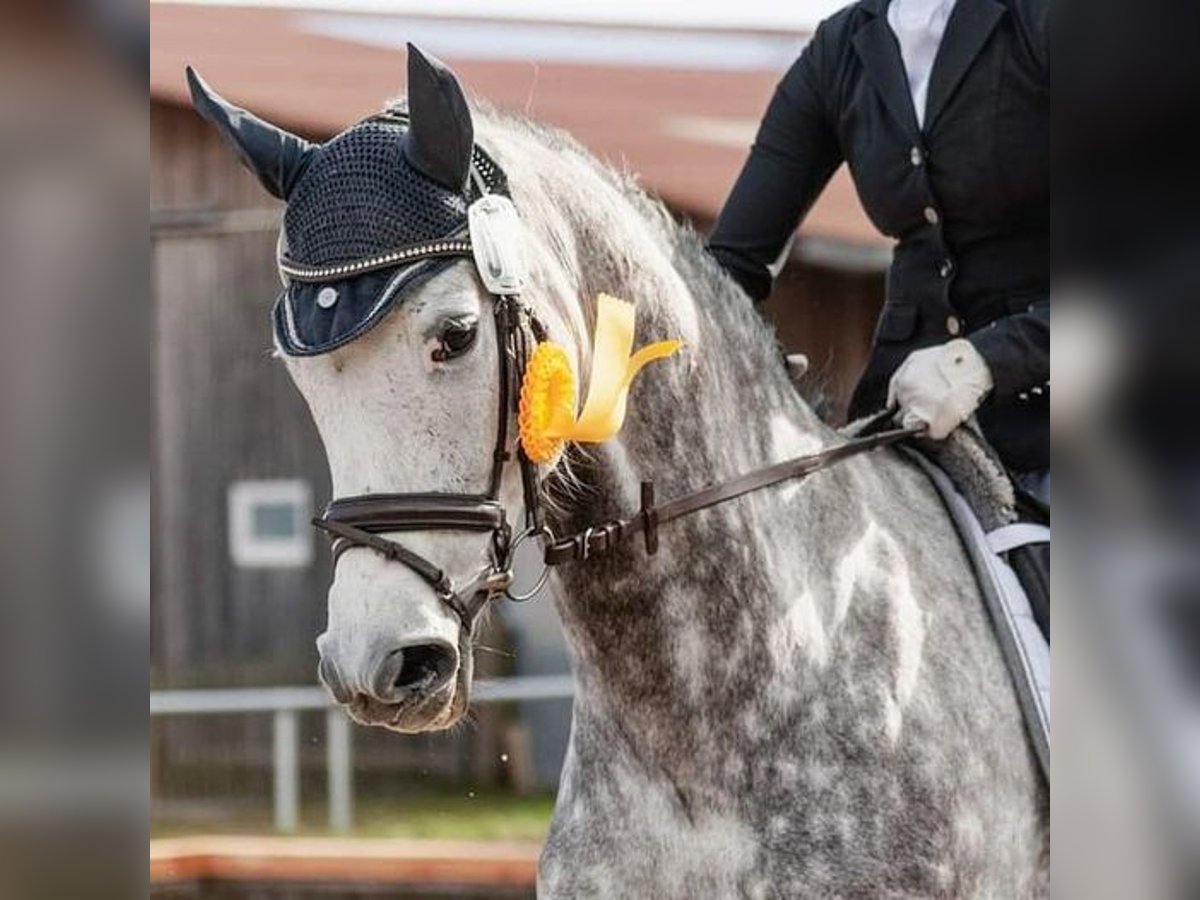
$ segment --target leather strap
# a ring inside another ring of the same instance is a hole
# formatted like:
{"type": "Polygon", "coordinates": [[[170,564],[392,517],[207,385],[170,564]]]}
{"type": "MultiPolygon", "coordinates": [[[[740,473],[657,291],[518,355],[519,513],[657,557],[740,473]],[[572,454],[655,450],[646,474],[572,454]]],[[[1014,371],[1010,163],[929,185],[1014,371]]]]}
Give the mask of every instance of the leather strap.
{"type": "Polygon", "coordinates": [[[555,541],[546,548],[544,562],[552,566],[608,552],[631,536],[643,533],[647,552],[652,555],[657,549],[657,529],[659,525],[787,480],[804,477],[847,458],[918,435],[926,429],[924,425],[902,427],[857,437],[816,453],[787,460],[656,506],[652,482],[642,483],[642,509],[631,518],[607,522],[555,541]]]}
{"type": "Polygon", "coordinates": [[[498,375],[499,411],[496,440],[494,446],[491,475],[489,481],[488,497],[498,499],[504,468],[511,456],[508,446],[508,421],[512,411],[512,398],[514,390],[512,370],[514,347],[514,301],[508,297],[499,297],[494,304],[494,313],[498,353],[498,375]]]}
{"type": "Polygon", "coordinates": [[[383,538],[364,529],[326,518],[313,518],[311,524],[335,537],[333,549],[335,563],[342,552],[355,546],[362,546],[372,549],[387,558],[404,564],[428,583],[442,596],[450,596],[453,592],[451,583],[444,571],[418,554],[389,539],[383,538]]]}
{"type": "Polygon", "coordinates": [[[505,520],[504,510],[498,501],[489,497],[439,493],[409,494],[373,494],[341,498],[329,503],[323,515],[323,520],[348,524],[364,531],[379,533],[393,531],[451,529],[488,531],[501,528],[505,520]]]}

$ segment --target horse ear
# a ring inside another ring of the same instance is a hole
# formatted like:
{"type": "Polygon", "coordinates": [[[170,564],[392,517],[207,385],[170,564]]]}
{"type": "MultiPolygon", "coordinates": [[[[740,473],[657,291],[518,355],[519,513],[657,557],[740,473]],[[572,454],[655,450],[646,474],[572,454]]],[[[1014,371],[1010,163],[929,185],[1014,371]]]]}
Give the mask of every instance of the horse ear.
{"type": "Polygon", "coordinates": [[[267,191],[285,201],[311,158],[316,147],[303,139],[279,128],[228,102],[208,86],[189,65],[186,71],[193,105],[197,112],[219,130],[223,137],[235,150],[244,165],[256,175],[267,191]]]}
{"type": "Polygon", "coordinates": [[[473,124],[463,91],[452,71],[439,61],[426,55],[409,42],[407,69],[408,108],[410,121],[408,139],[405,143],[406,158],[417,170],[455,192],[464,191],[470,166],[473,143],[473,124]]]}

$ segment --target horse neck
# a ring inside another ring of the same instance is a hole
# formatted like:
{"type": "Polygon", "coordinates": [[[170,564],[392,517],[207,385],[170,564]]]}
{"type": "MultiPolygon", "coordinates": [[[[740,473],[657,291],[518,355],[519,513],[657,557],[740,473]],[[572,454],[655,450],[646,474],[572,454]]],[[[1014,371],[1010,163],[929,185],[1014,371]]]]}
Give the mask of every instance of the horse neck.
{"type": "MultiPolygon", "coordinates": [[[[696,726],[714,710],[713,696],[747,697],[773,677],[763,650],[771,628],[794,602],[786,572],[801,561],[780,554],[780,536],[802,533],[801,511],[786,490],[773,489],[662,526],[657,554],[649,556],[640,541],[629,541],[614,553],[560,569],[559,609],[573,653],[578,684],[577,721],[620,732],[648,752],[657,747],[680,765],[687,756],[688,740],[717,742],[720,733],[699,734],[696,726]]],[[[555,533],[574,532],[636,511],[640,481],[654,480],[659,503],[823,445],[832,437],[790,385],[772,338],[748,299],[700,252],[694,234],[667,232],[674,290],[645,277],[603,288],[638,300],[638,342],[686,333],[687,350],[646,370],[635,384],[621,437],[603,446],[573,450],[569,460],[570,484],[563,478],[552,490],[555,533]]],[[[610,274],[631,268],[609,265],[599,268],[610,274]]],[[[696,746],[693,761],[706,755],[696,746]]]]}

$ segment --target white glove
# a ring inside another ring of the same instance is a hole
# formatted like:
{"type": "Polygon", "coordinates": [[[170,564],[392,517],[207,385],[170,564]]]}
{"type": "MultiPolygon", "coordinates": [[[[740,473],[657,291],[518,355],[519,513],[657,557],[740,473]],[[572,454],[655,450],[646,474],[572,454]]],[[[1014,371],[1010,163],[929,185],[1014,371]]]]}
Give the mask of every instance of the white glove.
{"type": "Polygon", "coordinates": [[[905,360],[891,378],[888,391],[888,406],[898,405],[901,424],[906,427],[920,423],[928,424],[927,436],[940,440],[946,437],[975,411],[984,397],[993,388],[993,378],[985,360],[968,340],[959,338],[942,345],[914,351],[905,360]]]}

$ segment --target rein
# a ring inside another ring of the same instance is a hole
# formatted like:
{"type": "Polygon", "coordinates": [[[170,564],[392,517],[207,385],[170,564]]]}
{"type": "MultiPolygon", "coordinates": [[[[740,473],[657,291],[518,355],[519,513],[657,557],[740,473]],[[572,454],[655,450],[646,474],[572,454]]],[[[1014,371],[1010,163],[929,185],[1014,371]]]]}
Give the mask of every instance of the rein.
{"type": "MultiPolygon", "coordinates": [[[[548,567],[571,561],[581,561],[613,549],[629,537],[642,533],[646,552],[652,556],[658,549],[658,526],[787,480],[802,478],[832,466],[848,458],[919,435],[926,428],[924,424],[861,434],[842,443],[815,453],[785,460],[656,506],[653,480],[641,482],[641,509],[634,516],[588,527],[579,532],[554,541],[546,548],[544,560],[548,567]]],[[[873,424],[891,419],[892,410],[886,410],[863,430],[870,431],[873,424]]]]}

